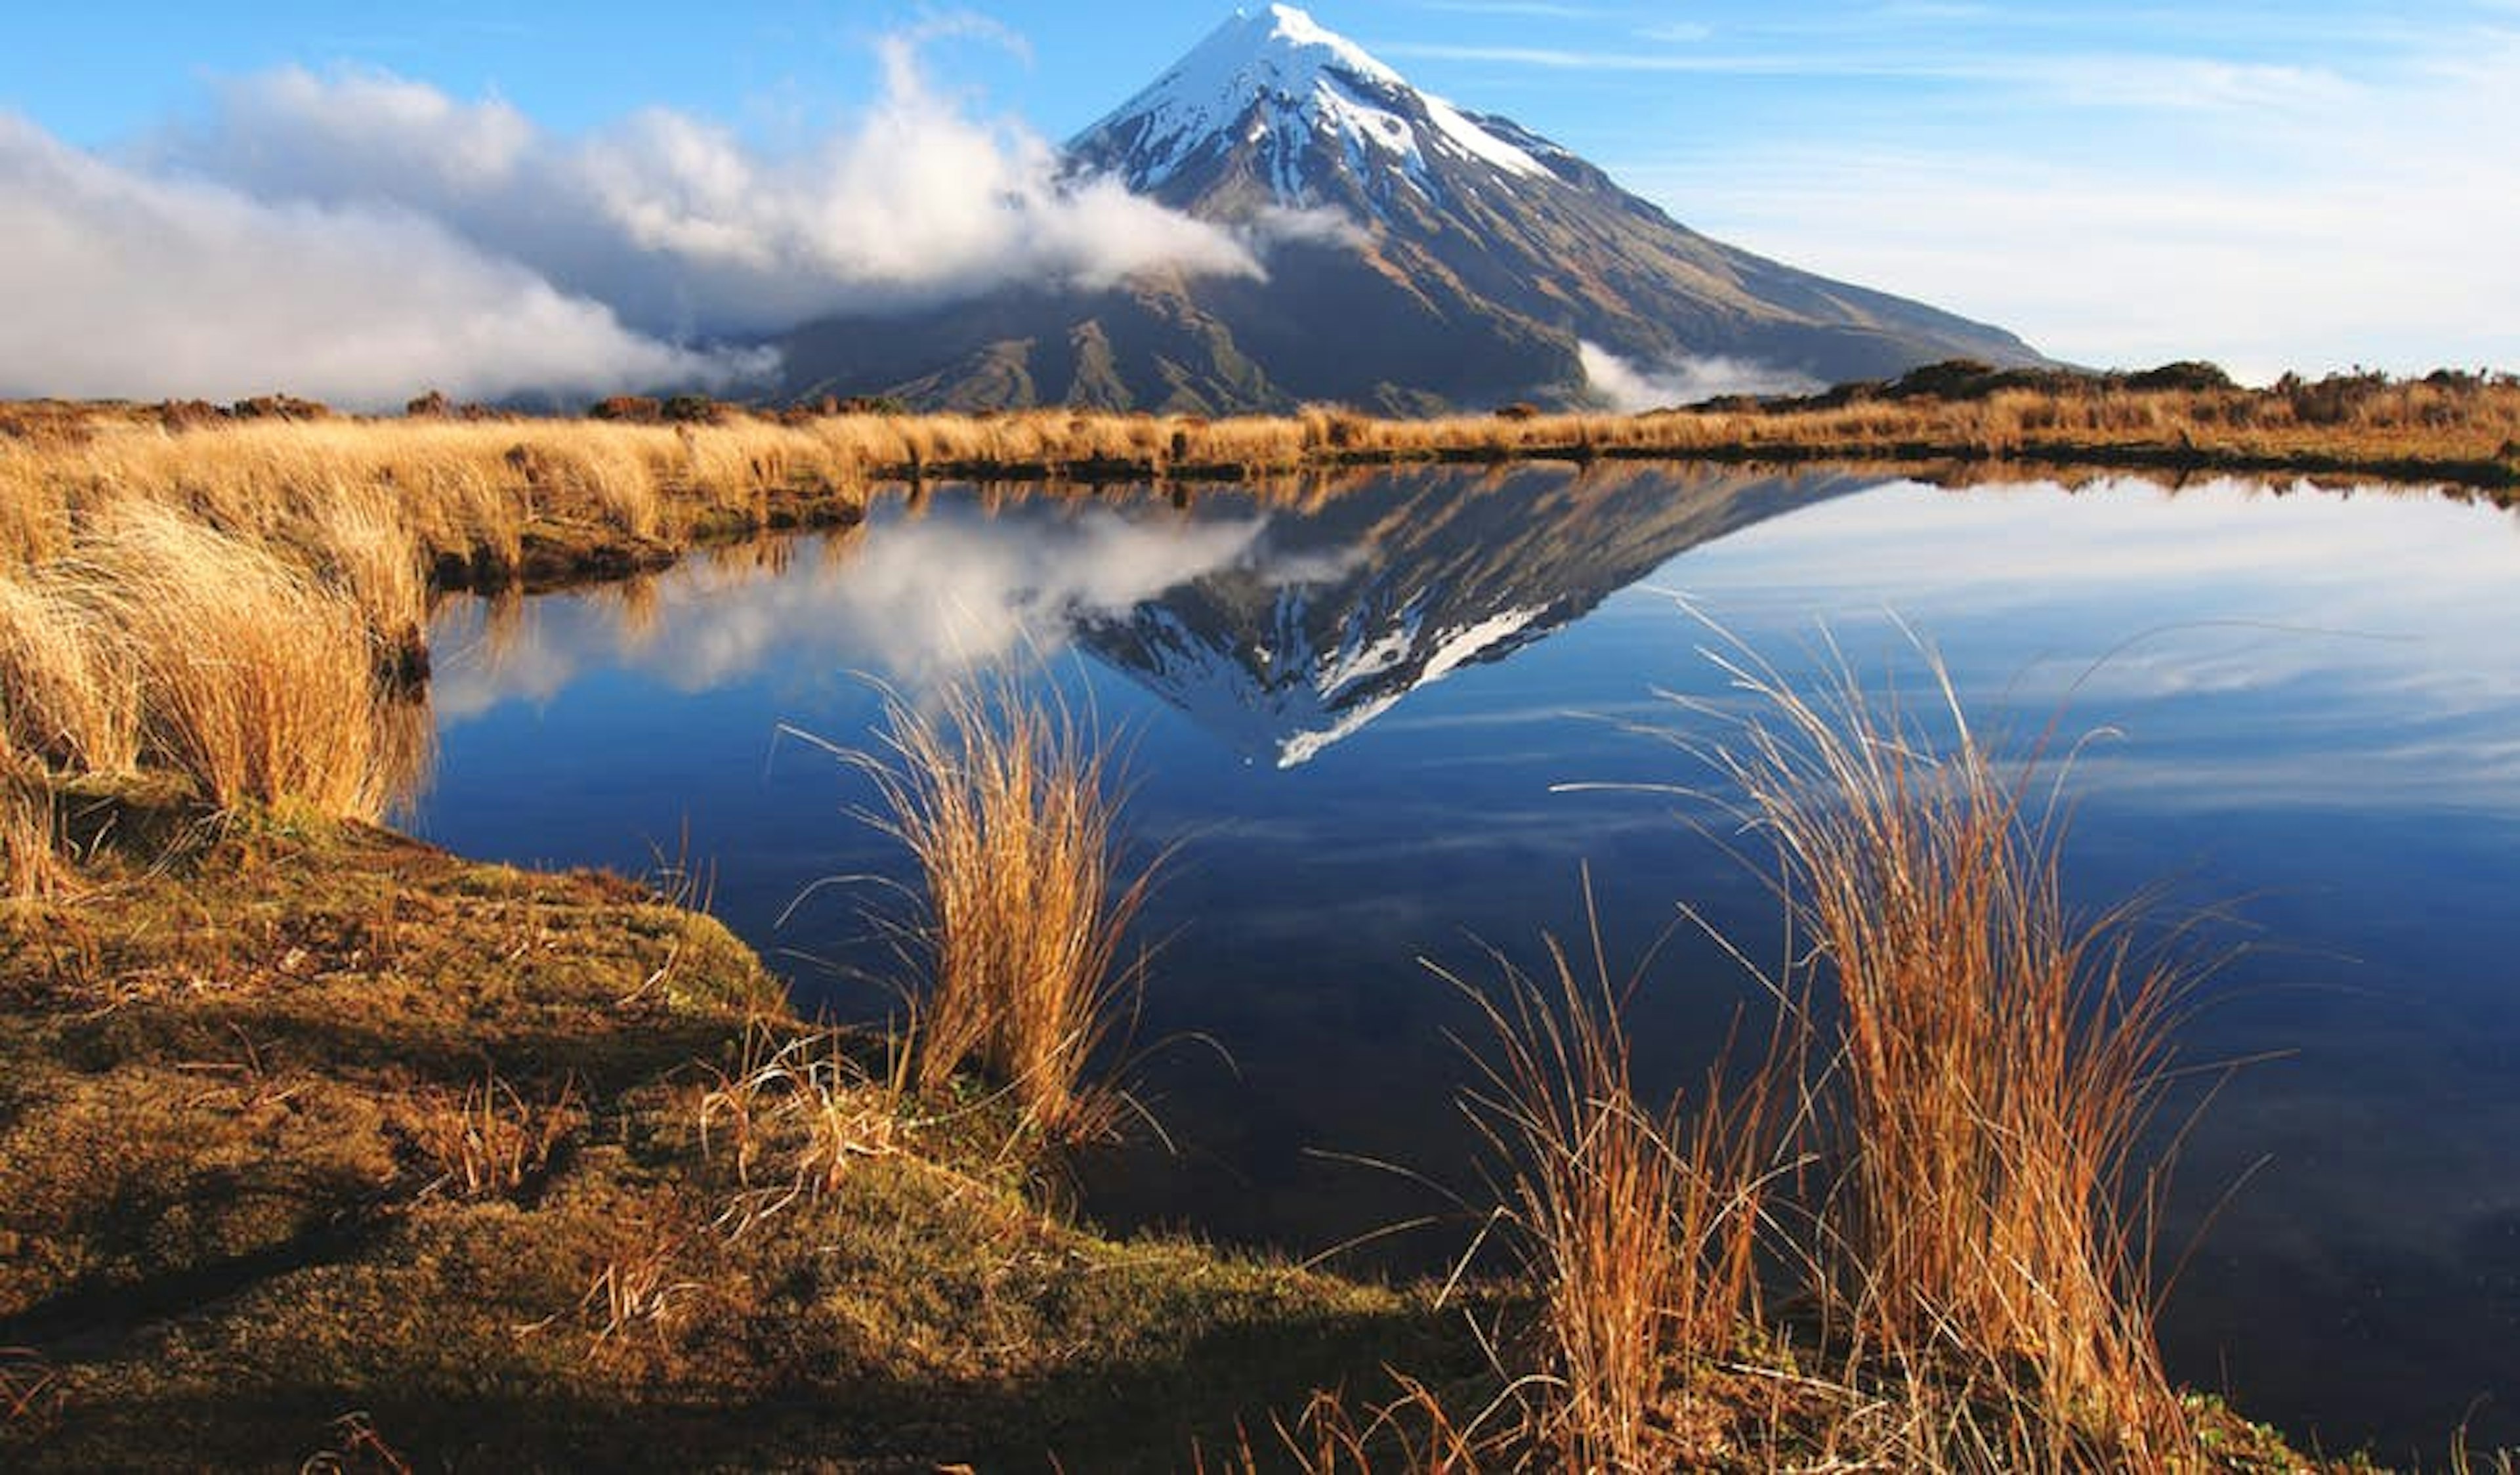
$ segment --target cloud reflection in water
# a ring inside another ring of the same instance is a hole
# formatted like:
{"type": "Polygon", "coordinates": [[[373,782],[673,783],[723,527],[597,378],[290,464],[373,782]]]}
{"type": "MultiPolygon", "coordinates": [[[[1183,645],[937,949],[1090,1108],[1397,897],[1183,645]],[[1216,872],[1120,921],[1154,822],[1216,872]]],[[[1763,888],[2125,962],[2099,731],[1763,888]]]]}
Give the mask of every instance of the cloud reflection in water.
{"type": "Polygon", "coordinates": [[[696,560],[654,579],[652,613],[625,621],[614,596],[599,591],[534,600],[505,621],[486,600],[457,601],[441,613],[432,636],[442,658],[434,697],[443,721],[457,723],[510,701],[549,702],[590,667],[620,666],[648,673],[681,691],[698,693],[766,674],[805,679],[844,671],[866,672],[913,690],[1019,653],[1049,657],[1064,648],[1080,619],[1117,614],[1245,556],[1267,521],[1262,516],[1195,522],[1172,517],[1132,519],[1100,505],[1069,510],[1030,504],[995,517],[958,500],[906,516],[895,503],[878,509],[879,527],[800,545],[821,565],[769,577],[750,562],[696,560]]]}

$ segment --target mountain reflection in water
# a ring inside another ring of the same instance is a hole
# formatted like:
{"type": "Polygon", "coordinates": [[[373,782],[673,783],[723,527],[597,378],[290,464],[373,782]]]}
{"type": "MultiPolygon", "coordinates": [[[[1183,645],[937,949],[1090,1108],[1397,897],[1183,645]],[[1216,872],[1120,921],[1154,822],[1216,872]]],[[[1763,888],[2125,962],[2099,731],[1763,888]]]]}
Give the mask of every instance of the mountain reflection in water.
{"type": "MultiPolygon", "coordinates": [[[[843,889],[782,916],[818,877],[907,874],[900,857],[847,811],[871,797],[845,768],[775,735],[784,722],[846,745],[867,740],[880,679],[907,693],[1012,657],[1133,745],[1135,832],[1181,848],[1144,930],[1160,947],[1143,1038],[1197,1033],[1231,1052],[1159,1051],[1141,1079],[1184,1150],[1088,1164],[1089,1208],[1111,1224],[1168,1222],[1308,1253],[1375,1226],[1431,1215],[1436,1226],[1377,1244],[1387,1264],[1431,1264],[1460,1249],[1471,1225],[1418,1184],[1325,1156],[1375,1157],[1478,1195],[1453,1095],[1466,1073],[1443,1032],[1462,1015],[1421,955],[1474,973],[1487,942],[1527,957],[1543,928],[1580,936],[1579,864],[1591,864],[1615,966],[1638,959],[1688,901],[1765,962],[1782,945],[1763,884],[1686,821],[1714,811],[1651,787],[1704,782],[1680,752],[1632,730],[1685,720],[1656,691],[1728,701],[1680,595],[1791,671],[1812,666],[1820,621],[1862,671],[1927,691],[1893,611],[1937,647],[1984,731],[2117,733],[2075,745],[2067,881],[2094,905],[2160,883],[2181,906],[2238,901],[2254,940],[2186,1035],[2191,1062],[2292,1052],[2237,1073],[2188,1141],[2163,1236],[2175,1256],[2231,1183],[2248,1178],[2188,1266],[2163,1324],[2175,1373],[2331,1446],[2437,1444],[2480,1394],[2479,1442],[2520,1436],[2520,921],[2507,898],[2520,839],[2520,533],[2511,515],[2421,493],[2127,482],[1950,490],[1854,473],[1524,466],[1397,472],[1334,485],[1167,497],[936,492],[887,499],[850,532],[725,551],[632,584],[519,601],[450,600],[434,627],[441,764],[416,820],[428,836],[479,856],[640,870],[683,843],[716,870],[716,909],[793,976],[801,1000],[866,1018],[886,1004],[849,973],[882,964],[843,889]]],[[[1684,928],[1648,969],[1636,1019],[1643,1070],[1666,1085],[1696,1072],[1756,988],[1714,946],[1684,928]]]]}
{"type": "Polygon", "coordinates": [[[1675,486],[1670,471],[1626,467],[1577,475],[1560,466],[1380,477],[1287,507],[1241,494],[1205,494],[1189,510],[1148,498],[1111,502],[1049,496],[994,501],[960,495],[880,503],[871,526],[845,534],[723,549],[685,569],[622,585],[610,615],[602,595],[560,601],[459,601],[438,622],[440,648],[472,653],[446,664],[435,705],[455,722],[508,700],[552,698],[584,667],[616,664],[652,673],[681,692],[703,692],[776,668],[861,671],[913,690],[983,666],[1080,648],[1156,693],[1243,755],[1292,767],[1394,707],[1409,692],[1466,665],[1499,661],[1585,614],[1684,551],[1798,506],[1875,484],[1849,478],[1703,474],[1675,486]]]}

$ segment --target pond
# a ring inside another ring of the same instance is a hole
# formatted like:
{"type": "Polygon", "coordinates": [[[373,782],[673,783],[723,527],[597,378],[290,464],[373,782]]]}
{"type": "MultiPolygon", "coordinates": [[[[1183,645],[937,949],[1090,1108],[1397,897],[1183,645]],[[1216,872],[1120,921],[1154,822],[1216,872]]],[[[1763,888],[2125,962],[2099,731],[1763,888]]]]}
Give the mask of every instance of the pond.
{"type": "Polygon", "coordinates": [[[413,826],[467,855],[646,873],[687,856],[710,876],[712,908],[783,968],[806,1007],[880,1018],[887,959],[866,918],[907,860],[862,818],[867,783],[817,744],[869,745],[888,688],[910,701],[978,668],[1012,662],[1129,747],[1129,829],[1145,851],[1173,847],[1140,932],[1156,948],[1133,1080],[1175,1144],[1095,1156],[1079,1169],[1086,1211],[1108,1226],[1165,1225],[1305,1256],[1383,1228],[1357,1263],[1416,1269],[1460,1252],[1485,1191],[1461,1115],[1462,1000],[1429,962],[1480,983],[1552,932],[1584,945],[1588,886],[1613,969],[1642,969],[1636,1022],[1643,1070],[1665,1086],[1694,1077],[1760,986],[1682,906],[1769,967],[1783,948],[1777,902],[1703,798],[1705,718],[1673,697],[1732,700],[1707,648],[1738,644],[1803,682],[1840,659],[1875,690],[1930,703],[1929,646],[1978,724],[2071,756],[2068,888],[2093,907],[2150,889],[2164,916],[2216,912],[2195,941],[2226,960],[2181,1048],[2218,1088],[2184,1140],[2163,1234],[2163,1268],[2184,1261],[2162,1325],[2174,1375],[2330,1449],[2436,1450],[2464,1418],[2479,1441],[2520,1441],[2520,518],[2425,490],[2112,480],[1945,488],[1875,472],[1541,466],[1402,471],[1331,484],[1166,495],[935,490],[882,497],[861,528],[716,553],[639,582],[526,599],[448,601],[432,629],[440,764],[413,826]]]}

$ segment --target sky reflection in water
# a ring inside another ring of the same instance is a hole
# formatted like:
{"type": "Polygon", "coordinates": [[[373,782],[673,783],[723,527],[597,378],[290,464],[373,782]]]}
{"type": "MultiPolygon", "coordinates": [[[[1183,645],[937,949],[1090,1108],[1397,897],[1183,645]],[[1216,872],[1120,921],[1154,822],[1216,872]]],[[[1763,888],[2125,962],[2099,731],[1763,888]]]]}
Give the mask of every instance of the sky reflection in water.
{"type": "MultiPolygon", "coordinates": [[[[815,878],[904,869],[847,809],[868,798],[855,776],[780,726],[861,743],[886,681],[913,696],[971,667],[1018,655],[1136,745],[1135,832],[1184,845],[1147,924],[1163,943],[1148,1033],[1212,1036],[1237,1069],[1194,1047],[1159,1051],[1146,1077],[1186,1155],[1095,1169],[1098,1213],[1311,1248],[1445,1206],[1404,1180],[1325,1160],[1320,1150],[1394,1160],[1473,1190],[1450,1093],[1463,1067],[1442,1031],[1462,1014],[1421,956],[1480,975],[1486,943],[1526,955],[1543,928],[1574,931],[1588,863],[1619,963],[1641,956],[1687,899],[1763,958],[1777,919],[1754,879],[1673,814],[1688,803],[1628,788],[1705,779],[1677,748],[1635,730],[1686,720],[1657,691],[1725,698],[1696,610],[1789,670],[1808,667],[1822,622],[1859,671],[1927,693],[1903,620],[1943,654],[1975,716],[2032,735],[2051,721],[2076,752],[2070,879],[2095,904],[2160,883],[2186,907],[2232,901],[2255,930],[2190,1035],[2191,1059],[2290,1054],[2237,1074],[2187,1145],[2170,1244],[2261,1159],[2185,1273],[2164,1327],[2178,1374],[2330,1443],[2437,1441],[2484,1394],[2478,1437],[2520,1440],[2520,918],[2508,901],[2520,827],[2520,518],[2421,493],[2113,484],[1945,489],[1860,477],[1530,469],[1406,474],[1301,511],[1212,493],[1185,512],[1157,499],[885,502],[863,530],[702,559],[639,585],[517,602],[451,601],[435,628],[443,758],[418,826],[467,854],[641,870],[683,850],[715,865],[717,910],[790,969],[802,997],[848,1013],[879,1012],[855,890],[826,890],[781,920],[815,878]]],[[[1673,1083],[1696,1069],[1751,985],[1708,944],[1684,932],[1654,959],[1641,1022],[1649,1068],[1673,1083]]],[[[1394,1253],[1438,1258],[1467,1235],[1459,1222],[1399,1240],[1394,1253]]]]}

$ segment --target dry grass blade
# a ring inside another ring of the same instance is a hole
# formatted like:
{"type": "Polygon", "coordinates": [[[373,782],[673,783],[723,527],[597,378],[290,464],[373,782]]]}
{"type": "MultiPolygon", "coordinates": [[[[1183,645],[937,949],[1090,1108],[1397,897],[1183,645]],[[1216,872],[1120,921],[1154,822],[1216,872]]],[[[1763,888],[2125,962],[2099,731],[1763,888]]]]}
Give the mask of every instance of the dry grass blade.
{"type": "Polygon", "coordinates": [[[1510,1400],[1497,1400],[1466,1423],[1454,1414],[1434,1388],[1396,1370],[1389,1374],[1399,1391],[1393,1398],[1358,1412],[1343,1390],[1317,1390],[1291,1427],[1282,1417],[1273,1421],[1283,1460],[1264,1465],[1245,1437],[1229,1468],[1252,1473],[1283,1463],[1308,1475],[1371,1475],[1377,1469],[1410,1471],[1422,1475],[1464,1475],[1508,1464],[1520,1431],[1496,1417],[1510,1406],[1510,1400]]]}
{"type": "Polygon", "coordinates": [[[585,1111],[574,1080],[564,1080],[550,1101],[530,1102],[510,1083],[491,1072],[458,1096],[435,1085],[422,1092],[412,1132],[418,1149],[438,1172],[436,1184],[465,1199],[512,1195],[543,1173],[562,1143],[585,1125],[585,1111]]]}
{"type": "Polygon", "coordinates": [[[59,1376],[37,1352],[23,1348],[0,1348],[0,1424],[30,1422],[42,1417],[59,1391],[59,1376]]]}
{"type": "Polygon", "coordinates": [[[348,1475],[352,1472],[373,1472],[377,1475],[410,1475],[413,1466],[382,1437],[368,1413],[355,1411],[333,1420],[336,1446],[308,1457],[299,1467],[301,1475],[348,1475]]]}
{"type": "Polygon", "coordinates": [[[1011,674],[954,687],[927,708],[889,698],[883,752],[844,754],[872,777],[884,810],[874,821],[908,847],[923,879],[921,915],[904,933],[911,960],[925,986],[914,993],[915,1082],[922,1090],[937,1090],[968,1064],[1005,1086],[1038,1129],[1070,1139],[1107,1132],[1123,1107],[1117,1097],[1088,1081],[1090,1067],[1144,982],[1144,958],[1123,961],[1124,938],[1149,893],[1156,865],[1126,873],[1119,856],[1122,775],[1115,751],[1062,706],[1028,696],[1011,674]]]}
{"type": "Polygon", "coordinates": [[[1631,1471],[1660,1468],[1677,1456],[1655,1416],[1676,1374],[1730,1351],[1758,1314],[1758,1253],[1775,1138],[1769,1106],[1785,1059],[1781,1026],[1768,1063],[1745,1084],[1728,1085],[1722,1060],[1709,1070],[1687,1117],[1677,1097],[1658,1111],[1640,1102],[1633,1084],[1631,1043],[1622,1014],[1636,982],[1613,982],[1596,920],[1592,969],[1580,969],[1554,938],[1549,941],[1550,977],[1538,982],[1501,958],[1502,989],[1479,989],[1438,969],[1476,1004],[1490,1029],[1490,1048],[1474,1052],[1483,1081],[1463,1104],[1507,1168],[1506,1189],[1526,1266],[1544,1299],[1552,1408],[1544,1431],[1577,1468],[1631,1471]]]}
{"type": "Polygon", "coordinates": [[[703,1152],[731,1151],[741,1192],[731,1203],[719,1224],[737,1234],[800,1200],[813,1202],[837,1189],[858,1161],[897,1153],[902,1133],[898,1083],[878,1084],[843,1050],[841,1037],[824,1032],[782,1040],[773,1027],[759,1021],[747,1028],[743,1061],[734,1073],[716,1072],[716,1083],[701,1093],[698,1124],[703,1152]]]}
{"type": "Polygon", "coordinates": [[[668,1235],[634,1254],[608,1262],[594,1278],[579,1306],[595,1323],[594,1344],[600,1348],[644,1326],[660,1338],[667,1334],[674,1310],[682,1300],[707,1289],[703,1281],[674,1278],[676,1263],[683,1247],[679,1239],[668,1235]]]}
{"type": "Polygon", "coordinates": [[[58,838],[57,801],[48,777],[36,765],[8,752],[5,734],[0,734],[0,899],[21,900],[48,899],[62,894],[71,883],[71,870],[62,853],[58,838]]]}

